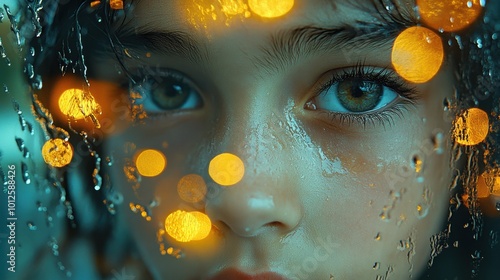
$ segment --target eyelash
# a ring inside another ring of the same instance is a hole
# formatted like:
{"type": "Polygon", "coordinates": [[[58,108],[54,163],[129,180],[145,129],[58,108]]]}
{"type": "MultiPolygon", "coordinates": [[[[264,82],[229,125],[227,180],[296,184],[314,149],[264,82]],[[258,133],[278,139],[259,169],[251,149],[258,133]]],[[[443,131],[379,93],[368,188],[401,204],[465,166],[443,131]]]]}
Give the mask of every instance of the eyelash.
{"type": "Polygon", "coordinates": [[[355,125],[361,125],[364,129],[368,123],[373,126],[380,125],[385,128],[386,124],[390,126],[394,124],[394,117],[404,118],[404,112],[409,109],[408,106],[414,106],[420,97],[415,87],[412,87],[399,77],[391,70],[387,68],[382,69],[364,65],[363,63],[359,63],[355,67],[334,72],[328,82],[320,85],[314,90],[314,95],[311,100],[328,90],[337,83],[353,78],[357,78],[378,83],[395,91],[398,95],[399,102],[384,109],[366,113],[341,113],[322,110],[317,111],[327,116],[331,122],[338,122],[342,125],[350,126],[355,125]]]}

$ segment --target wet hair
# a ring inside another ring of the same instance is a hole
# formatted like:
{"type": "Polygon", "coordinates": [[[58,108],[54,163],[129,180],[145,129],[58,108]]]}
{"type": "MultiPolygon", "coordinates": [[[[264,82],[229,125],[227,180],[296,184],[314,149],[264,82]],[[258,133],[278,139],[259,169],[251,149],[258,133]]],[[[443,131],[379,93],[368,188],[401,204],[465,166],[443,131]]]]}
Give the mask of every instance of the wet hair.
{"type": "MultiPolygon", "coordinates": [[[[487,235],[488,230],[499,230],[493,223],[498,221],[486,217],[487,223],[483,225],[483,218],[477,202],[477,176],[486,171],[500,177],[500,38],[500,1],[492,0],[486,2],[486,7],[483,17],[465,30],[454,33],[439,33],[455,66],[456,93],[454,98],[442,100],[443,106],[457,115],[472,107],[479,107],[488,112],[491,124],[490,132],[486,140],[479,145],[467,147],[455,145],[454,155],[462,154],[461,158],[468,157],[462,169],[457,171],[458,183],[456,189],[457,194],[452,200],[449,223],[462,225],[469,220],[474,226],[460,230],[461,226],[451,234],[447,229],[433,241],[437,252],[448,246],[448,240],[460,239],[475,245],[462,246],[461,253],[468,259],[460,261],[465,264],[478,249],[490,246],[487,242],[479,243],[480,237],[487,235]],[[468,207],[464,207],[461,201],[462,194],[466,194],[468,207]]],[[[139,0],[126,2],[124,11],[113,10],[103,3],[94,8],[90,7],[90,0],[82,1],[60,0],[47,0],[43,1],[28,1],[21,3],[21,12],[25,16],[23,30],[29,47],[35,50],[36,55],[26,55],[26,67],[33,67],[35,74],[32,78],[27,74],[27,80],[36,90],[39,86],[36,74],[43,76],[46,86],[65,73],[74,73],[78,75],[92,74],[87,72],[84,57],[100,51],[112,52],[120,64],[124,55],[118,36],[122,24],[132,19],[127,17],[127,9],[139,0]],[[81,43],[91,41],[108,42],[109,50],[93,49],[93,45],[81,43]]],[[[97,253],[105,256],[107,243],[112,227],[112,215],[104,203],[109,193],[104,188],[91,194],[96,202],[93,207],[99,215],[95,227],[88,229],[87,236],[101,236],[105,238],[94,238],[97,253]]],[[[479,261],[473,257],[474,262],[463,266],[471,271],[473,276],[478,276],[479,261]]],[[[89,180],[88,184],[92,184],[90,175],[95,167],[93,161],[89,158],[86,172],[89,180]]],[[[41,100],[48,98],[51,90],[44,88],[37,94],[41,100]]],[[[440,275],[435,265],[429,275],[440,275]]],[[[384,7],[386,0],[375,0],[384,7]]],[[[451,258],[451,254],[445,251],[441,254],[451,258]]],[[[37,114],[44,115],[43,110],[36,110],[37,114]]],[[[68,192],[69,199],[76,199],[68,192]]],[[[35,108],[43,105],[35,102],[35,108]]],[[[94,147],[98,153],[101,147],[94,147]]],[[[40,116],[42,121],[48,116],[40,116]]],[[[75,229],[72,234],[79,234],[75,229]]],[[[107,269],[102,268],[104,274],[107,269]]]]}

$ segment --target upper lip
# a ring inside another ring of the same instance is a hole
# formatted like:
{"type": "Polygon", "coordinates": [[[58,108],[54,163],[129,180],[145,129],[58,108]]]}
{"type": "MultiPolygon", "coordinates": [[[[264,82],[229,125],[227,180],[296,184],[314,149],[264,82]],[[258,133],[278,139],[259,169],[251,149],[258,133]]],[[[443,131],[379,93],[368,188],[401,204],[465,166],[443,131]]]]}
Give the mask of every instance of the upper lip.
{"type": "Polygon", "coordinates": [[[236,269],[225,269],[212,277],[208,279],[211,280],[288,280],[285,277],[276,273],[270,272],[265,272],[252,275],[247,274],[236,269]]]}

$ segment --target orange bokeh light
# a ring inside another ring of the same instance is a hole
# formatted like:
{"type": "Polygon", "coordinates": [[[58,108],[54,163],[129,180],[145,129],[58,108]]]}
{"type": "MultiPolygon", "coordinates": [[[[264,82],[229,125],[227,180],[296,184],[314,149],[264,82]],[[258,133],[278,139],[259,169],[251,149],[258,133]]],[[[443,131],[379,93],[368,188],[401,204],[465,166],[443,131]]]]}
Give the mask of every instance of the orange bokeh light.
{"type": "Polygon", "coordinates": [[[406,29],[398,35],[393,45],[391,57],[392,64],[394,68],[400,76],[409,81],[415,83],[425,83],[434,77],[439,70],[442,64],[444,56],[444,52],[441,38],[431,30],[423,27],[415,26],[406,29]]]}
{"type": "Polygon", "coordinates": [[[476,145],[480,143],[485,139],[488,134],[489,130],[489,121],[488,114],[484,111],[478,108],[470,108],[461,115],[456,118],[454,129],[454,136],[457,142],[462,145],[476,145]]]}
{"type": "Polygon", "coordinates": [[[441,29],[448,32],[457,31],[467,27],[473,23],[481,13],[483,8],[480,3],[480,0],[417,0],[416,3],[418,6],[421,18],[427,25],[437,30],[441,29]]]}
{"type": "Polygon", "coordinates": [[[191,212],[181,211],[183,210],[178,210],[168,215],[165,221],[165,230],[171,237],[180,242],[188,242],[197,240],[201,240],[207,237],[210,232],[211,228],[211,222],[207,215],[203,213],[195,211],[191,212]]]}
{"type": "Polygon", "coordinates": [[[222,153],[213,158],[210,162],[208,171],[210,176],[214,181],[220,185],[225,186],[231,186],[239,182],[243,178],[245,171],[244,163],[242,161],[239,157],[233,154],[229,153],[222,153]]]}
{"type": "Polygon", "coordinates": [[[184,201],[192,203],[196,203],[204,199],[207,192],[207,188],[205,182],[201,176],[194,174],[190,174],[183,177],[179,182],[177,186],[178,194],[184,201]]]}
{"type": "Polygon", "coordinates": [[[110,4],[111,9],[119,10],[124,8],[123,0],[110,0],[109,4],[110,4]]]}
{"type": "Polygon", "coordinates": [[[80,89],[76,88],[72,88],[64,91],[61,95],[58,100],[58,104],[60,109],[63,114],[70,118],[77,120],[82,119],[89,116],[94,115],[100,114],[100,107],[97,103],[92,95],[87,91],[80,89]]]}
{"type": "Polygon", "coordinates": [[[139,173],[143,176],[149,177],[153,177],[159,175],[166,168],[167,160],[163,153],[157,150],[152,149],[148,149],[142,151],[137,154],[135,161],[136,166],[139,173]]]}
{"type": "Polygon", "coordinates": [[[70,143],[61,139],[57,138],[55,139],[51,139],[46,141],[42,148],[42,156],[45,162],[50,165],[54,167],[63,167],[67,165],[71,162],[73,155],[73,149],[70,143]]]}

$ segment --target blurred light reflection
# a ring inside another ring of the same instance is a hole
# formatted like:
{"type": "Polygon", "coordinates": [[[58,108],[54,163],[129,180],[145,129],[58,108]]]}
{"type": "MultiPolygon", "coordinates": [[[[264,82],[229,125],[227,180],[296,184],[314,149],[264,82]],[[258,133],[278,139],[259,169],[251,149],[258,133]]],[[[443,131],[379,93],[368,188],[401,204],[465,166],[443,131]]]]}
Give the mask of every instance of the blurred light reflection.
{"type": "Polygon", "coordinates": [[[435,32],[423,27],[416,26],[408,28],[399,34],[394,43],[391,56],[392,64],[399,75],[410,82],[417,83],[425,83],[434,77],[439,70],[442,64],[444,56],[444,52],[441,39],[435,32]]]}
{"type": "Polygon", "coordinates": [[[233,154],[229,153],[222,153],[213,158],[210,162],[208,171],[210,176],[214,181],[220,185],[225,186],[231,186],[239,182],[243,178],[245,171],[244,163],[242,161],[239,157],[233,154]]]}
{"type": "Polygon", "coordinates": [[[437,30],[441,30],[449,32],[460,30],[469,26],[478,18],[482,11],[481,0],[417,0],[416,2],[418,6],[421,18],[427,25],[437,30]]]}

